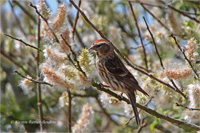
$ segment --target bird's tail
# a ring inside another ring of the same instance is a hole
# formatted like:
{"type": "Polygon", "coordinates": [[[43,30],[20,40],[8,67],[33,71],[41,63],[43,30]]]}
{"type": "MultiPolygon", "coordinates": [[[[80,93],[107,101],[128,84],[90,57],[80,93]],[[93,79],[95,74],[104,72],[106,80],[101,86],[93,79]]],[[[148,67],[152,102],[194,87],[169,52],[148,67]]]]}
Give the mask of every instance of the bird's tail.
{"type": "Polygon", "coordinates": [[[129,98],[134,112],[137,125],[141,124],[140,123],[140,120],[138,111],[136,105],[136,99],[135,94],[133,89],[128,89],[127,91],[127,95],[129,98]]]}
{"type": "Polygon", "coordinates": [[[138,85],[137,84],[136,89],[144,94],[144,95],[149,96],[148,93],[147,93],[138,85]]]}

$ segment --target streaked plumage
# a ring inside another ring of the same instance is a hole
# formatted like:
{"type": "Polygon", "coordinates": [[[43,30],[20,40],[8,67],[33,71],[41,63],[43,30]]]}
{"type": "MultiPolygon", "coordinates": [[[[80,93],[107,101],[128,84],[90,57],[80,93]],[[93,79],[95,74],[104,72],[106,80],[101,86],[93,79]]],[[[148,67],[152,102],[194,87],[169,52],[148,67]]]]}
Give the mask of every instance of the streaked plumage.
{"type": "Polygon", "coordinates": [[[136,107],[136,102],[135,91],[137,90],[141,92],[146,95],[148,95],[139,85],[137,81],[134,77],[125,66],[119,58],[114,51],[114,49],[111,44],[107,41],[103,39],[99,39],[101,40],[96,40],[90,48],[91,49],[96,51],[97,53],[96,63],[99,73],[99,74],[104,82],[109,85],[112,89],[116,91],[120,91],[126,94],[129,98],[131,102],[135,116],[137,124],[139,124],[140,123],[139,114],[136,107]]]}

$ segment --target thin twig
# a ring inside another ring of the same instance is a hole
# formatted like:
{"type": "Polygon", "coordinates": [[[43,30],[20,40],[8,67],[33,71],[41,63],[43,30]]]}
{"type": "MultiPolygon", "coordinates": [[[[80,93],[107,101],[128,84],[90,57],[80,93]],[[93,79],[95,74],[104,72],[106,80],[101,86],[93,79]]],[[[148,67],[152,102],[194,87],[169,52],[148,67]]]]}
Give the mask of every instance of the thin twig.
{"type": "MultiPolygon", "coordinates": [[[[75,27],[75,32],[78,40],[82,48],[83,47],[84,49],[85,45],[83,42],[82,38],[79,33],[79,31],[78,33],[75,27]]],[[[68,20],[71,26],[73,27],[73,24],[72,19],[68,14],[68,20]]]]}
{"type": "Polygon", "coordinates": [[[13,2],[19,6],[22,10],[23,12],[24,10],[25,15],[26,13],[28,17],[29,15],[29,17],[34,23],[38,23],[37,22],[34,16],[26,9],[17,1],[15,0],[13,2]]]}
{"type": "Polygon", "coordinates": [[[143,42],[140,30],[138,24],[137,19],[134,12],[131,2],[129,0],[129,5],[131,9],[131,10],[134,20],[136,26],[139,36],[142,46],[144,55],[144,58],[146,69],[148,69],[148,65],[147,60],[146,52],[143,42]]]}
{"type": "Polygon", "coordinates": [[[31,76],[33,76],[30,72],[26,70],[23,66],[14,59],[11,58],[11,57],[4,53],[3,49],[1,49],[1,54],[6,58],[9,60],[19,68],[21,69],[27,74],[31,76]]]}
{"type": "Polygon", "coordinates": [[[96,100],[101,109],[109,120],[113,122],[115,125],[119,125],[116,121],[112,119],[110,115],[108,114],[106,110],[102,105],[98,98],[99,97],[95,97],[96,100]]]}
{"type": "Polygon", "coordinates": [[[147,27],[147,29],[149,32],[151,36],[153,43],[154,44],[157,55],[159,58],[160,64],[163,69],[165,69],[160,55],[156,44],[155,40],[151,31],[150,30],[148,25],[144,16],[143,17],[144,21],[147,27]]]}
{"type": "Polygon", "coordinates": [[[170,5],[166,3],[162,0],[160,0],[160,2],[173,10],[191,19],[192,20],[193,20],[198,23],[200,23],[200,21],[196,19],[196,18],[189,15],[183,11],[177,9],[170,5]]]}
{"type": "Polygon", "coordinates": [[[196,108],[190,108],[178,103],[175,104],[178,106],[180,106],[189,110],[198,111],[200,111],[200,109],[196,108]]]}
{"type": "Polygon", "coordinates": [[[184,56],[184,57],[192,69],[194,73],[195,73],[198,78],[199,78],[199,76],[195,69],[194,68],[192,64],[185,54],[183,50],[181,48],[177,41],[175,36],[172,34],[171,33],[171,37],[174,39],[175,43],[184,56]]]}
{"type": "Polygon", "coordinates": [[[22,74],[17,71],[13,71],[16,73],[20,76],[33,82],[36,83],[50,85],[48,86],[53,87],[53,85],[49,83],[41,81],[33,80],[35,79],[29,78],[27,77],[22,75],[22,74]]]}
{"type": "MultiPolygon", "coordinates": [[[[74,24],[72,30],[72,38],[74,41],[74,35],[77,23],[79,16],[79,11],[77,11],[77,12],[74,24]]],[[[80,7],[81,5],[81,0],[79,0],[78,6],[80,7]]]]}
{"type": "Polygon", "coordinates": [[[159,5],[155,5],[150,3],[142,2],[138,0],[134,1],[133,0],[129,0],[129,2],[143,4],[149,6],[157,7],[160,8],[164,9],[165,7],[159,5]]]}
{"type": "Polygon", "coordinates": [[[84,74],[84,76],[88,77],[87,76],[86,73],[83,71],[78,60],[77,61],[76,53],[73,51],[71,46],[65,39],[62,35],[63,34],[60,35],[63,40],[64,40],[65,44],[69,47],[72,54],[73,58],[77,64],[78,65],[75,65],[76,68],[84,74]]]}
{"type": "MultiPolygon", "coordinates": [[[[39,50],[40,46],[40,23],[41,25],[40,21],[40,17],[38,15],[37,30],[37,47],[38,49],[36,57],[36,65],[37,81],[41,80],[40,79],[40,72],[39,68],[40,62],[40,54],[39,50]]],[[[40,121],[40,130],[42,133],[44,128],[43,117],[42,103],[41,92],[41,87],[40,83],[37,83],[37,98],[38,110],[40,121]]]]}
{"type": "Polygon", "coordinates": [[[72,111],[71,108],[72,103],[71,105],[72,101],[71,92],[68,88],[67,93],[68,91],[68,103],[69,101],[68,105],[69,103],[68,108],[68,115],[69,113],[68,117],[69,115],[68,121],[69,133],[73,132],[72,131],[71,115],[72,115],[71,112],[72,111]]]}
{"type": "MultiPolygon", "coordinates": [[[[137,3],[149,6],[157,7],[162,9],[166,9],[166,7],[158,5],[155,5],[150,3],[142,2],[138,0],[134,1],[132,0],[128,0],[133,3],[137,3]]],[[[200,13],[193,13],[180,10],[182,12],[188,14],[197,15],[195,16],[200,15],[200,13]]],[[[200,3],[195,3],[198,4],[200,3]]]]}
{"type": "Polygon", "coordinates": [[[141,125],[138,127],[140,128],[138,128],[136,133],[140,133],[141,132],[143,128],[147,126],[147,123],[144,122],[145,118],[143,118],[142,121],[141,125]]]}
{"type": "Polygon", "coordinates": [[[169,31],[171,30],[158,18],[149,10],[141,3],[141,5],[144,9],[146,11],[156,20],[159,21],[157,22],[161,24],[159,25],[161,25],[166,29],[169,31]]]}
{"type": "Polygon", "coordinates": [[[30,6],[34,8],[36,12],[44,21],[48,27],[50,31],[51,31],[53,35],[56,40],[57,43],[59,43],[59,40],[56,35],[53,31],[49,24],[47,19],[38,11],[36,6],[34,6],[30,1],[30,6]]]}
{"type": "MultiPolygon", "coordinates": [[[[147,29],[149,32],[153,41],[153,44],[155,48],[157,56],[158,56],[160,63],[160,64],[163,69],[164,71],[165,69],[165,68],[163,64],[162,59],[159,53],[156,42],[155,41],[154,37],[147,23],[145,17],[144,19],[144,15],[143,18],[147,27],[147,29]]],[[[180,90],[177,86],[173,80],[174,79],[170,79],[171,82],[176,89],[175,91],[176,91],[183,96],[184,96],[185,99],[187,99],[186,95],[182,92],[180,90]]]]}
{"type": "Polygon", "coordinates": [[[44,52],[40,49],[25,42],[21,39],[19,39],[7,34],[4,34],[4,35],[9,37],[13,39],[23,43],[23,45],[24,43],[26,47],[27,46],[37,50],[43,53],[44,52]]]}
{"type": "MultiPolygon", "coordinates": [[[[154,97],[152,96],[149,100],[145,105],[147,107],[150,102],[151,102],[154,97]]],[[[132,117],[124,124],[128,125],[133,118],[135,118],[135,116],[132,117]]],[[[141,111],[140,109],[139,114],[141,111]]]]}
{"type": "MultiPolygon", "coordinates": [[[[142,46],[141,44],[140,46],[134,47],[130,47],[129,50],[134,49],[135,50],[143,47],[142,46]]],[[[145,44],[143,45],[146,46],[150,44],[152,42],[149,42],[145,44]]]]}
{"type": "MultiPolygon", "coordinates": [[[[157,117],[158,118],[160,118],[169,122],[172,123],[176,124],[180,126],[180,125],[189,127],[198,131],[199,129],[200,131],[200,126],[198,126],[194,124],[179,120],[175,119],[165,115],[159,113],[154,110],[151,109],[145,106],[141,105],[137,103],[136,102],[136,106],[141,109],[150,114],[157,117]]],[[[108,89],[103,88],[101,85],[95,82],[91,82],[93,83],[91,84],[99,90],[105,92],[118,99],[124,101],[128,104],[130,104],[130,102],[127,98],[123,97],[108,89]]]]}
{"type": "Polygon", "coordinates": [[[13,5],[12,4],[10,1],[11,0],[8,0],[9,3],[11,7],[13,13],[15,17],[20,29],[24,35],[25,37],[27,35],[22,27],[17,15],[15,14],[13,5]]]}
{"type": "Polygon", "coordinates": [[[113,45],[111,41],[109,41],[107,37],[97,28],[95,27],[93,23],[89,20],[82,10],[71,0],[70,1],[70,2],[80,13],[88,24],[98,33],[99,33],[100,36],[110,42],[110,43],[114,48],[117,53],[122,57],[127,64],[128,65],[134,69],[142,73],[151,78],[164,85],[174,90],[176,90],[176,88],[175,88],[169,84],[164,82],[164,81],[161,80],[152,75],[153,74],[148,73],[143,70],[136,67],[130,63],[126,57],[122,55],[120,51],[114,46],[116,45],[113,45]]]}
{"type": "Polygon", "coordinates": [[[100,35],[101,37],[107,40],[108,40],[105,36],[99,29],[95,27],[93,23],[91,23],[91,22],[80,8],[75,4],[73,0],[69,0],[72,5],[76,8],[86,21],[88,23],[92,26],[93,30],[94,28],[96,32],[97,31],[100,35]]]}

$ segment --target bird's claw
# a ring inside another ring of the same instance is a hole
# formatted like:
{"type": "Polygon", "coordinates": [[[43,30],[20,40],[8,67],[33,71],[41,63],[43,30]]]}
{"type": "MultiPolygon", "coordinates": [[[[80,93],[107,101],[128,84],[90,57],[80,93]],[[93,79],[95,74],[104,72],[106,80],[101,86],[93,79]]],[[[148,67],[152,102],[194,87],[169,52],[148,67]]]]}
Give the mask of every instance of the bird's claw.
{"type": "Polygon", "coordinates": [[[110,87],[107,85],[105,85],[101,83],[98,84],[102,85],[100,86],[104,88],[105,87],[110,87]]]}
{"type": "Polygon", "coordinates": [[[123,91],[120,95],[121,99],[123,99],[123,91]]]}

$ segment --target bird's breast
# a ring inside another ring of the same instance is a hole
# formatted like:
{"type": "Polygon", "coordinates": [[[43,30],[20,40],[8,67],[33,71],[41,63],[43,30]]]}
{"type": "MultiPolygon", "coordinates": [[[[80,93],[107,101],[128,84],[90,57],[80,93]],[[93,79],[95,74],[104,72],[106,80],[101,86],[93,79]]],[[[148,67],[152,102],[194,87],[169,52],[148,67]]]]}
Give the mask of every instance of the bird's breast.
{"type": "Polygon", "coordinates": [[[105,62],[103,61],[99,61],[101,60],[97,61],[97,67],[99,74],[103,81],[107,84],[115,91],[119,91],[124,92],[125,85],[124,84],[121,80],[117,78],[113,75],[109,73],[105,67],[104,63],[105,65],[105,62]]]}

